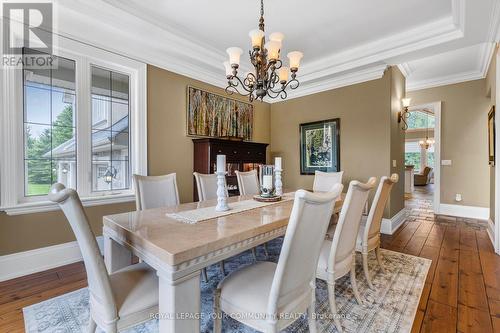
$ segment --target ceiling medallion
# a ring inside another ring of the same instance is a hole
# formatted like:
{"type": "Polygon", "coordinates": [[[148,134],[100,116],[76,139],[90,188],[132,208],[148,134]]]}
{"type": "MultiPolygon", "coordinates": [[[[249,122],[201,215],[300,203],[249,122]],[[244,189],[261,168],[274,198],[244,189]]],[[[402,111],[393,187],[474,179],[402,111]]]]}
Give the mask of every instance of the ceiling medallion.
{"type": "Polygon", "coordinates": [[[253,50],[249,51],[250,61],[255,71],[246,73],[242,79],[238,75],[238,71],[242,49],[237,47],[231,47],[226,50],[229,56],[229,61],[224,62],[228,84],[225,90],[228,94],[237,93],[244,96],[248,96],[250,101],[261,99],[261,102],[264,97],[287,99],[286,88],[295,89],[299,87],[299,81],[295,78],[303,55],[300,51],[294,51],[287,54],[289,61],[289,67],[284,66],[280,58],[280,54],[284,37],[283,33],[277,32],[269,34],[269,41],[265,43],[264,22],[264,11],[263,0],[261,0],[261,9],[260,13],[259,28],[249,32],[253,50]],[[289,79],[289,71],[291,74],[291,79],[289,79]]]}

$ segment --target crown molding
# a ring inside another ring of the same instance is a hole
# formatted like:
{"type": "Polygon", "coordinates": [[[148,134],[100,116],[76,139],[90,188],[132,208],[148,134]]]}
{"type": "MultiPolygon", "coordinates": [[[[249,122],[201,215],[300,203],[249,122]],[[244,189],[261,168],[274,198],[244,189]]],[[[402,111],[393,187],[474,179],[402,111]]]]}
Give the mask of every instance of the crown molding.
{"type": "MultiPolygon", "coordinates": [[[[388,66],[389,65],[383,64],[335,76],[327,79],[323,79],[315,82],[311,82],[301,83],[299,89],[288,92],[288,96],[286,100],[288,100],[329,90],[335,89],[368,81],[379,79],[383,76],[388,66]]],[[[272,100],[265,100],[270,103],[278,103],[283,101],[278,99],[272,100]]]]}
{"type": "Polygon", "coordinates": [[[488,30],[487,41],[497,42],[500,41],[500,1],[496,0],[492,0],[494,1],[493,6],[491,13],[489,29],[488,30]]]}
{"type": "MultiPolygon", "coordinates": [[[[494,53],[495,43],[484,43],[481,47],[476,68],[475,70],[455,74],[416,81],[407,80],[407,91],[412,91],[459,83],[469,81],[481,79],[486,77],[493,54],[494,53]]],[[[398,66],[400,68],[409,68],[409,63],[405,63],[398,66]]]]}
{"type": "MultiPolygon", "coordinates": [[[[221,64],[225,58],[223,50],[216,50],[205,42],[186,32],[178,33],[177,29],[166,24],[135,15],[134,9],[113,0],[96,1],[69,0],[57,2],[64,13],[59,18],[66,22],[65,30],[59,32],[60,35],[114,52],[173,72],[220,87],[225,88],[226,82],[221,64]]],[[[464,36],[465,6],[464,0],[452,0],[452,16],[347,50],[335,54],[311,63],[305,63],[300,72],[301,87],[298,91],[290,92],[289,96],[300,96],[360,82],[364,77],[368,80],[379,77],[381,71],[377,65],[389,58],[460,38],[464,36]]]]}
{"type": "Polygon", "coordinates": [[[412,69],[409,63],[403,63],[398,65],[397,66],[401,72],[405,77],[406,78],[408,78],[411,74],[413,71],[413,67],[412,69]]]}

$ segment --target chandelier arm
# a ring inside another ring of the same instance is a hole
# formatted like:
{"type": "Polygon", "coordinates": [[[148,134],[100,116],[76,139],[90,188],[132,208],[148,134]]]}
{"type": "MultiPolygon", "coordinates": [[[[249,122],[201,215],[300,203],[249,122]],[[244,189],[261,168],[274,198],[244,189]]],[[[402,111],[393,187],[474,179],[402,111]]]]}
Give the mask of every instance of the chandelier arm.
{"type": "MultiPolygon", "coordinates": [[[[237,76],[233,76],[232,80],[236,79],[237,80],[236,83],[230,81],[232,85],[236,87],[240,85],[242,86],[240,87],[248,93],[252,93],[254,89],[250,88],[247,88],[247,87],[241,79],[237,76]]],[[[243,96],[247,96],[247,94],[242,94],[243,96]]]]}

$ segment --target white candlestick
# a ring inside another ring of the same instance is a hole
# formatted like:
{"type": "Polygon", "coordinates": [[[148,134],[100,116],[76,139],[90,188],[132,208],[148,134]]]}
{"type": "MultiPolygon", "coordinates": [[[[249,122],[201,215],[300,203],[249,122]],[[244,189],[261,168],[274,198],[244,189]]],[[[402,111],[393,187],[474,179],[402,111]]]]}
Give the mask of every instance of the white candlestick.
{"type": "Polygon", "coordinates": [[[219,172],[226,172],[226,156],[224,155],[217,155],[217,159],[216,170],[217,174],[219,172]]]}
{"type": "Polygon", "coordinates": [[[281,171],[282,165],[282,158],[280,157],[276,157],[275,160],[275,169],[280,169],[281,171]]]}
{"type": "MultiPolygon", "coordinates": [[[[230,209],[227,203],[225,184],[225,178],[226,172],[219,172],[219,171],[215,174],[217,174],[217,205],[215,209],[217,211],[226,211],[230,209]]],[[[224,155],[218,155],[219,158],[219,156],[223,156],[224,158],[224,163],[225,161],[225,157],[224,155]]]]}
{"type": "Polygon", "coordinates": [[[275,193],[278,197],[279,196],[283,195],[283,192],[281,174],[282,170],[281,171],[281,165],[280,168],[276,168],[275,171],[275,193]]]}

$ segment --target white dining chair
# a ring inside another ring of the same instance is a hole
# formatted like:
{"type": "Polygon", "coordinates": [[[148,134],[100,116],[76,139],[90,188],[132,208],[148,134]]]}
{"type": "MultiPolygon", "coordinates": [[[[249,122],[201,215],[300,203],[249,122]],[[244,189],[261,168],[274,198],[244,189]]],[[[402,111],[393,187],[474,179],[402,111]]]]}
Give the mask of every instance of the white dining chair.
{"type": "Polygon", "coordinates": [[[394,184],[398,182],[399,178],[398,174],[395,173],[389,178],[385,176],[381,178],[381,179],[374,197],[368,216],[363,216],[361,222],[357,238],[356,251],[362,253],[363,263],[363,269],[368,285],[372,289],[374,289],[370,276],[368,266],[368,255],[371,251],[375,251],[377,260],[382,272],[385,272],[382,262],[382,257],[380,251],[380,234],[381,224],[385,207],[394,184]]]}
{"type": "Polygon", "coordinates": [[[376,181],[376,177],[371,177],[366,184],[358,181],[351,181],[341,210],[338,223],[329,227],[329,233],[333,228],[333,239],[325,239],[323,242],[317,268],[316,277],[326,282],[328,286],[329,301],[335,324],[339,333],[343,330],[338,316],[335,299],[335,281],[349,273],[351,284],[355,298],[358,304],[362,305],[362,301],[358,291],[355,273],[355,253],[356,241],[363,210],[371,189],[375,187],[376,181]]]}
{"type": "Polygon", "coordinates": [[[114,333],[131,327],[151,319],[151,314],[158,313],[159,286],[156,272],[144,263],[128,266],[112,274],[108,274],[94,234],[91,229],[79,197],[76,191],[72,189],[66,189],[64,185],[57,183],[52,186],[48,196],[51,201],[58,203],[65,215],[76,237],[84,262],[87,275],[90,298],[90,316],[88,332],[95,332],[97,326],[107,333],[114,333]]]}
{"type": "Polygon", "coordinates": [[[342,185],[338,184],[335,190],[330,193],[315,194],[302,190],[297,191],[278,263],[265,261],[255,263],[233,272],[218,284],[214,297],[214,333],[221,333],[222,312],[232,315],[234,319],[259,331],[268,332],[277,332],[287,327],[300,318],[300,314],[308,313],[309,330],[316,333],[315,312],[315,272],[322,244],[316,240],[324,238],[333,209],[333,203],[342,192],[342,185]]]}
{"type": "MultiPolygon", "coordinates": [[[[194,172],[193,174],[195,178],[197,187],[198,199],[200,201],[204,201],[208,200],[217,199],[217,174],[205,174],[194,172]]],[[[225,183],[225,196],[228,197],[227,185],[225,183]]]]}
{"type": "Polygon", "coordinates": [[[337,172],[327,172],[315,171],[315,175],[313,185],[313,192],[330,192],[335,184],[342,184],[343,171],[337,172]]]}
{"type": "Polygon", "coordinates": [[[256,169],[247,172],[235,171],[237,179],[240,195],[256,195],[260,194],[260,189],[257,170],[256,169]]]}
{"type": "MultiPolygon", "coordinates": [[[[197,187],[197,192],[199,201],[201,201],[217,199],[217,174],[204,174],[196,172],[193,172],[195,179],[197,187]]],[[[223,260],[219,262],[220,269],[223,275],[226,274],[224,266],[224,262],[223,260]]],[[[202,271],[203,277],[205,281],[208,281],[208,277],[205,267],[202,271]]],[[[225,184],[225,196],[228,197],[227,187],[225,184]]]]}
{"type": "Polygon", "coordinates": [[[151,209],[154,208],[174,206],[180,203],[177,183],[176,178],[176,173],[172,173],[167,175],[155,176],[143,176],[134,174],[133,177],[135,187],[136,205],[137,210],[151,209]]]}
{"type": "MultiPolygon", "coordinates": [[[[239,191],[240,195],[255,195],[260,194],[260,187],[258,177],[258,173],[255,169],[247,172],[235,171],[237,179],[239,191]]],[[[263,245],[266,258],[268,258],[269,254],[268,250],[267,243],[264,243],[263,245]]],[[[257,260],[256,249],[252,247],[252,253],[255,260],[257,260]]]]}

